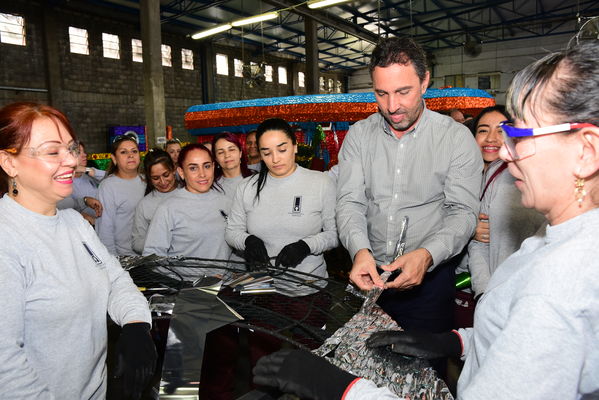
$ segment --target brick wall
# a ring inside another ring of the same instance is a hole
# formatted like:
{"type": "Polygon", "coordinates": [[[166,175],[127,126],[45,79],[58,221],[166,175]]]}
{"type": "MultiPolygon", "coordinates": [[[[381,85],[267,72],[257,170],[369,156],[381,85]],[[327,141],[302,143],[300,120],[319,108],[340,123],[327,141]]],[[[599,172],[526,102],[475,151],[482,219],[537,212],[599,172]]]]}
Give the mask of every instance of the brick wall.
{"type": "MultiPolygon", "coordinates": [[[[69,118],[80,139],[86,142],[88,151],[94,152],[107,151],[107,128],[112,125],[144,125],[143,64],[132,61],[131,38],[141,39],[139,23],[123,22],[127,19],[107,18],[55,6],[54,34],[58,42],[59,60],[59,81],[61,109],[69,118]],[[68,29],[69,25],[88,30],[89,55],[70,53],[68,29]],[[102,32],[118,35],[120,40],[120,59],[103,58],[102,32]]],[[[0,12],[22,15],[25,19],[27,47],[0,43],[0,86],[14,88],[29,88],[41,91],[30,91],[11,89],[0,89],[0,106],[11,102],[28,100],[49,102],[44,35],[43,2],[20,0],[0,3],[0,12]]],[[[164,76],[166,115],[166,124],[172,126],[174,135],[185,141],[195,141],[184,128],[184,115],[187,108],[193,105],[202,103],[202,92],[200,72],[201,62],[199,42],[162,30],[162,43],[172,46],[172,67],[163,67],[164,76]],[[191,49],[194,53],[194,70],[181,69],[181,48],[191,49]]],[[[305,70],[304,65],[293,60],[269,55],[262,56],[261,51],[246,45],[244,49],[245,61],[266,62],[274,67],[273,81],[256,88],[248,88],[243,79],[234,76],[233,58],[241,58],[241,47],[213,44],[214,54],[220,53],[229,55],[229,76],[217,75],[213,78],[215,102],[305,94],[305,88],[298,88],[297,72],[305,70]],[[278,66],[287,67],[288,83],[284,85],[278,83],[278,66]]],[[[343,81],[343,75],[335,73],[324,73],[325,77],[343,81]]]]}
{"type": "Polygon", "coordinates": [[[0,106],[15,101],[32,101],[47,102],[46,84],[45,63],[42,39],[43,31],[41,14],[33,4],[23,3],[21,7],[17,7],[17,2],[7,2],[0,3],[0,12],[25,14],[30,15],[30,25],[26,30],[26,37],[27,47],[0,43],[0,86],[7,87],[26,88],[43,91],[37,92],[18,90],[0,89],[0,106]]]}

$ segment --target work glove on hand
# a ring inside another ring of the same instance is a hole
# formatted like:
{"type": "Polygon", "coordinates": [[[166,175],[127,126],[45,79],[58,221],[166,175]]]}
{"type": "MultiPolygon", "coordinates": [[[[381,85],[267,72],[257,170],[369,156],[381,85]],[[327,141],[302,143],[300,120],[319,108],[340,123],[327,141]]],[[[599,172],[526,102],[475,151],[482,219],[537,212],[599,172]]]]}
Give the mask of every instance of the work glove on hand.
{"type": "Polygon", "coordinates": [[[246,238],[245,242],[245,246],[244,257],[248,264],[248,268],[253,269],[252,265],[256,263],[260,263],[269,264],[270,260],[266,249],[263,241],[259,238],[253,235],[251,235],[246,238]]]}
{"type": "Polygon", "coordinates": [[[126,398],[140,399],[143,390],[153,375],[155,371],[157,355],[154,343],[149,332],[151,327],[149,323],[130,323],[123,326],[121,332],[117,345],[117,360],[115,376],[122,377],[124,392],[126,398]]]}
{"type": "Polygon", "coordinates": [[[310,249],[308,245],[302,240],[298,241],[287,245],[281,250],[276,259],[275,266],[283,265],[288,268],[294,268],[304,260],[310,253],[310,249]]]}
{"type": "Polygon", "coordinates": [[[429,359],[448,357],[457,357],[461,356],[463,350],[461,337],[457,331],[453,331],[441,333],[433,333],[417,331],[383,331],[376,332],[368,339],[366,343],[368,347],[378,347],[391,345],[391,350],[396,353],[420,358],[429,359]]]}
{"type": "Polygon", "coordinates": [[[294,394],[303,399],[326,400],[337,400],[341,399],[346,389],[357,377],[346,372],[333,365],[324,359],[304,350],[293,350],[285,349],[264,357],[259,360],[253,370],[254,377],[253,382],[258,385],[274,387],[285,393],[294,394]]]}

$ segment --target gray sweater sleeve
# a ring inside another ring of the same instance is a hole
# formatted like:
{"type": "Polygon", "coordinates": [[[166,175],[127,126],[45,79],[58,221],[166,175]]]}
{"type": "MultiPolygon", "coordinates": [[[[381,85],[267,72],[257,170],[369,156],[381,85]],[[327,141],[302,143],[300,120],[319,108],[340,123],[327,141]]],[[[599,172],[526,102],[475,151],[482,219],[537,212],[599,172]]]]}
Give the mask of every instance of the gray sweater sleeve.
{"type": "Polygon", "coordinates": [[[477,241],[473,239],[468,243],[468,266],[471,276],[472,288],[476,296],[483,293],[491,276],[489,261],[489,244],[477,241]]]}
{"type": "Polygon", "coordinates": [[[111,254],[117,254],[115,238],[115,225],[117,205],[115,202],[115,196],[112,185],[101,184],[99,188],[99,195],[98,193],[99,200],[103,207],[103,211],[102,216],[96,220],[96,231],[101,241],[111,254]]]}
{"type": "Polygon", "coordinates": [[[248,178],[238,185],[234,196],[230,213],[228,217],[227,225],[225,233],[225,239],[230,246],[241,251],[245,250],[245,241],[249,235],[247,232],[247,217],[244,203],[244,199],[248,190],[255,189],[251,182],[256,182],[256,176],[252,176],[251,178],[248,178]]]}
{"type": "Polygon", "coordinates": [[[322,210],[321,214],[322,218],[322,232],[308,236],[303,239],[309,247],[312,254],[320,254],[338,245],[338,240],[335,217],[336,192],[334,183],[330,179],[327,174],[323,174],[324,180],[323,178],[321,188],[322,210]]]}
{"type": "Polygon", "coordinates": [[[83,228],[87,235],[87,240],[95,246],[92,246],[102,252],[101,258],[105,260],[106,267],[110,284],[110,291],[107,310],[112,320],[121,326],[134,321],[143,321],[152,324],[151,314],[146,299],[137,288],[133,282],[128,272],[124,270],[116,257],[108,252],[101,242],[93,229],[89,224],[85,222],[83,228]]]}
{"type": "Polygon", "coordinates": [[[142,254],[144,247],[146,237],[149,226],[144,214],[144,204],[145,206],[144,198],[140,202],[136,208],[134,218],[132,230],[132,246],[134,251],[139,254],[142,254]]]}
{"type": "MultiPolygon", "coordinates": [[[[489,186],[481,205],[481,211],[489,215],[490,243],[484,243],[478,242],[472,239],[468,247],[469,259],[469,267],[472,278],[472,288],[477,295],[484,292],[492,275],[501,263],[520,248],[522,242],[527,238],[533,235],[545,221],[544,216],[535,210],[526,208],[521,204],[521,193],[514,185],[514,178],[510,175],[508,170],[503,170],[493,181],[489,186]]],[[[494,170],[489,170],[487,174],[492,174],[494,170]]]]}

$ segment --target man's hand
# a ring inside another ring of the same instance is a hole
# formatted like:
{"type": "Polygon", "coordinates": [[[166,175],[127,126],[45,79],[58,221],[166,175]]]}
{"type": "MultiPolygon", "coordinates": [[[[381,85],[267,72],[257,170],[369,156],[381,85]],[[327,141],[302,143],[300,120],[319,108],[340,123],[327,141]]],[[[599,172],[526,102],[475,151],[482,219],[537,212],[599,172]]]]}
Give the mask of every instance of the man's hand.
{"type": "Polygon", "coordinates": [[[488,215],[480,213],[478,217],[478,221],[475,232],[474,240],[485,243],[489,243],[490,234],[488,218],[488,215]]]}
{"type": "Polygon", "coordinates": [[[386,283],[386,288],[405,289],[410,289],[421,284],[427,270],[432,264],[433,262],[431,254],[425,248],[420,248],[398,257],[395,261],[388,265],[381,266],[382,269],[388,271],[394,271],[399,268],[401,269],[401,273],[394,281],[386,283]]]}
{"type": "Polygon", "coordinates": [[[384,285],[376,269],[376,263],[372,255],[368,249],[360,249],[355,256],[351,272],[349,277],[350,281],[363,290],[371,290],[374,286],[383,287],[384,285]]]}

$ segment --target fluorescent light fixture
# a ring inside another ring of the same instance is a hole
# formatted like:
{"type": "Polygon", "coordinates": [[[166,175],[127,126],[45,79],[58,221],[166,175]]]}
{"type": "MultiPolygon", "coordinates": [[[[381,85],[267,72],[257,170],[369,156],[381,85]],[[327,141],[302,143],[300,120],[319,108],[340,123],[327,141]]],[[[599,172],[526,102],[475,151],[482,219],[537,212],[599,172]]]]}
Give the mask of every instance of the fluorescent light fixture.
{"type": "Polygon", "coordinates": [[[199,39],[216,34],[223,32],[232,28],[231,24],[227,23],[227,24],[222,25],[203,31],[196,33],[191,36],[192,39],[199,39]]]}
{"type": "Polygon", "coordinates": [[[234,27],[238,27],[241,26],[260,22],[273,19],[278,17],[278,13],[277,11],[273,11],[273,12],[266,13],[255,16],[242,19],[234,21],[230,24],[234,27]]]}
{"type": "Polygon", "coordinates": [[[309,9],[313,9],[325,7],[336,4],[349,1],[351,0],[310,0],[307,5],[309,9]]]}

